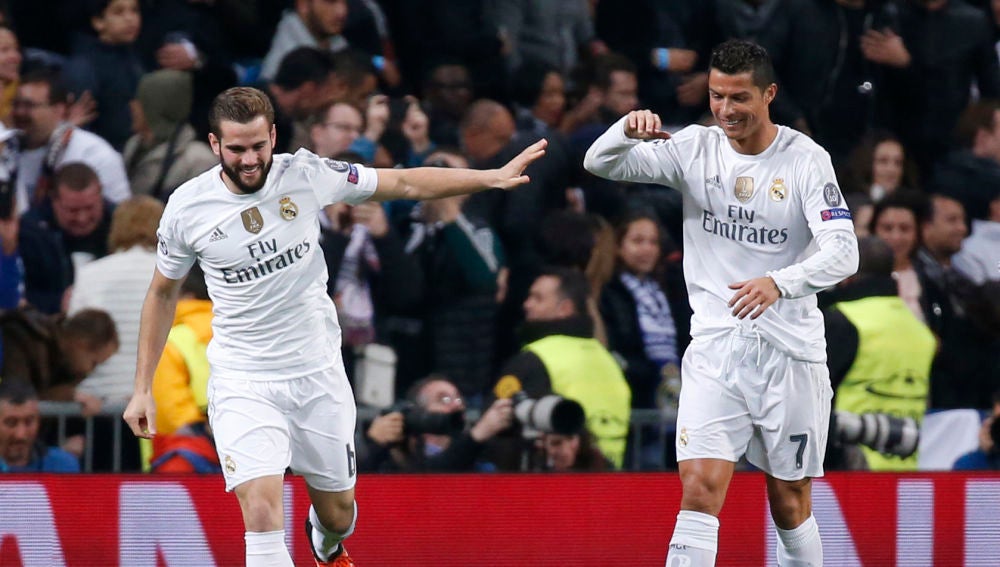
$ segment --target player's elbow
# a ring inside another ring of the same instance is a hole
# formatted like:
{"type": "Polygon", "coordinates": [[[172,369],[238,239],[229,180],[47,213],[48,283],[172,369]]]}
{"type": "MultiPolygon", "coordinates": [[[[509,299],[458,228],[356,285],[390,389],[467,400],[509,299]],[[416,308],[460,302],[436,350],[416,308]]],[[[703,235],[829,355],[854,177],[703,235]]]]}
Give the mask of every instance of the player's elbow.
{"type": "Polygon", "coordinates": [[[599,157],[598,153],[595,149],[595,146],[591,146],[586,153],[584,158],[583,165],[584,169],[590,173],[599,177],[608,178],[609,172],[606,162],[599,157]]]}
{"type": "Polygon", "coordinates": [[[839,271],[838,275],[841,279],[845,279],[855,274],[859,270],[860,256],[857,238],[853,232],[843,232],[836,235],[834,242],[838,256],[841,260],[837,264],[839,271]]]}

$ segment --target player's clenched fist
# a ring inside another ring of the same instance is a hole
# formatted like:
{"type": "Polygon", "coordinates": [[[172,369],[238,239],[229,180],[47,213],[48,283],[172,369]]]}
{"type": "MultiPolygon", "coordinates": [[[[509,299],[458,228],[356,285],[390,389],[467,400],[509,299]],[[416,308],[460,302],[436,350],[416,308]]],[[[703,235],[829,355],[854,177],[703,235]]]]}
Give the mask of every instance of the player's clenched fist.
{"type": "Polygon", "coordinates": [[[626,117],[625,126],[625,135],[630,138],[643,140],[656,139],[668,139],[671,137],[669,133],[660,129],[662,125],[660,117],[656,114],[649,110],[644,109],[630,112],[626,117]]]}

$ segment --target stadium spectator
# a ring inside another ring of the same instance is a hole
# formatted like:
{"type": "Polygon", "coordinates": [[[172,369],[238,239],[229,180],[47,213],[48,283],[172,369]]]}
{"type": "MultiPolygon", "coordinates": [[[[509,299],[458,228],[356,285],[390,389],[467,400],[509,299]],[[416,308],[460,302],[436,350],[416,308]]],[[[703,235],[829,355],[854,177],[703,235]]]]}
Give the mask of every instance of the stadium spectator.
{"type": "Polygon", "coordinates": [[[865,136],[859,144],[852,150],[847,164],[844,182],[845,192],[856,192],[868,195],[872,201],[877,202],[899,190],[916,190],[920,188],[916,166],[896,135],[886,131],[875,131],[865,136]]]}
{"type": "Polygon", "coordinates": [[[899,295],[918,319],[926,321],[921,303],[922,295],[922,285],[913,264],[916,253],[920,246],[920,226],[927,215],[927,204],[925,198],[920,194],[912,192],[901,192],[885,198],[875,205],[870,222],[870,232],[884,241],[892,248],[895,258],[894,262],[893,277],[897,283],[899,295]]]}
{"type": "Polygon", "coordinates": [[[284,152],[308,145],[308,135],[303,123],[328,101],[342,99],[347,93],[335,79],[333,58],[328,54],[316,48],[302,47],[291,51],[282,59],[274,79],[264,87],[276,109],[275,126],[277,135],[276,150],[284,152]]]}
{"type": "Polygon", "coordinates": [[[874,204],[871,198],[867,193],[845,193],[845,201],[852,212],[852,219],[854,223],[855,233],[859,239],[870,235],[870,225],[871,227],[874,211],[874,204]]]}
{"type": "Polygon", "coordinates": [[[495,471],[494,465],[484,460],[486,444],[499,433],[509,428],[513,419],[511,399],[497,399],[470,428],[464,425],[465,402],[456,385],[440,374],[433,374],[414,383],[405,398],[409,404],[376,418],[366,430],[364,441],[365,447],[360,447],[359,466],[360,471],[450,472],[495,471]],[[414,424],[415,420],[423,421],[420,425],[414,424]]]}
{"type": "Polygon", "coordinates": [[[96,413],[101,407],[100,399],[78,392],[77,386],[101,363],[107,360],[118,348],[118,335],[111,317],[105,312],[91,309],[83,310],[68,318],[45,315],[29,307],[0,313],[0,329],[3,349],[2,374],[4,381],[17,379],[29,382],[42,400],[83,402],[85,415],[96,413]]]}
{"type": "Polygon", "coordinates": [[[994,185],[992,189],[993,197],[989,204],[989,216],[984,220],[976,219],[972,221],[972,234],[963,241],[961,250],[953,258],[953,264],[956,270],[960,272],[977,285],[984,285],[991,281],[1000,281],[1000,185],[994,185]]]}
{"type": "Polygon", "coordinates": [[[66,121],[68,101],[68,94],[57,74],[46,70],[37,70],[22,76],[12,114],[14,127],[23,132],[18,166],[17,201],[20,212],[42,204],[53,190],[53,175],[64,163],[83,162],[98,175],[103,196],[113,202],[120,202],[131,195],[122,157],[107,141],[95,134],[75,127],[66,121]]]}
{"type": "Polygon", "coordinates": [[[30,384],[16,379],[4,379],[0,384],[0,472],[25,473],[72,473],[80,471],[80,464],[75,456],[57,447],[47,447],[39,438],[41,420],[38,395],[30,384]]]}
{"type": "Polygon", "coordinates": [[[990,203],[995,189],[1000,186],[1000,103],[994,100],[974,102],[961,113],[955,131],[957,146],[936,168],[930,185],[932,190],[956,200],[962,204],[969,220],[988,218],[990,203]]]}
{"type": "Polygon", "coordinates": [[[982,98],[1000,98],[1000,69],[989,20],[980,9],[959,1],[949,0],[923,0],[895,3],[898,8],[898,30],[869,29],[861,38],[861,49],[865,58],[876,65],[883,72],[882,93],[878,100],[879,122],[899,135],[905,147],[913,153],[926,177],[933,163],[949,149],[948,133],[952,132],[961,113],[968,105],[974,83],[982,98]]]}
{"type": "Polygon", "coordinates": [[[623,465],[630,413],[631,393],[621,368],[606,348],[593,338],[592,324],[587,314],[588,284],[580,270],[569,268],[553,268],[542,271],[531,287],[530,293],[524,304],[525,322],[520,331],[524,349],[505,363],[500,373],[503,377],[513,376],[521,383],[523,391],[533,399],[552,393],[577,401],[584,409],[587,427],[601,451],[618,469],[623,465]]]}
{"type": "Polygon", "coordinates": [[[922,245],[913,262],[923,290],[921,302],[927,324],[941,341],[931,374],[931,407],[935,409],[974,408],[983,409],[990,406],[990,395],[1000,383],[1000,350],[997,339],[1000,335],[1000,324],[995,310],[989,308],[990,297],[984,296],[985,289],[975,285],[953,267],[952,258],[961,248],[966,232],[965,216],[961,203],[948,197],[934,194],[931,199],[930,215],[920,225],[922,245]]]}
{"type": "Polygon", "coordinates": [[[78,98],[87,92],[96,102],[96,115],[93,120],[83,126],[109,142],[117,150],[121,151],[130,135],[132,128],[129,103],[134,97],[139,80],[143,73],[142,63],[134,44],[140,32],[141,22],[138,0],[95,0],[87,2],[93,34],[77,34],[74,39],[70,57],[62,69],[62,74],[68,89],[78,98]]]}
{"type": "Polygon", "coordinates": [[[151,440],[141,439],[144,469],[157,473],[180,472],[222,472],[207,419],[209,366],[206,350],[212,335],[212,308],[202,270],[194,265],[182,285],[173,324],[156,370],[153,385],[153,396],[157,404],[156,426],[157,436],[151,440]]]}
{"type": "Polygon", "coordinates": [[[308,124],[310,142],[307,147],[319,156],[331,158],[348,150],[364,130],[364,118],[360,111],[351,105],[344,102],[336,102],[330,101],[321,106],[317,112],[310,118],[308,124]]]}
{"type": "Polygon", "coordinates": [[[16,96],[20,77],[20,67],[22,60],[22,56],[17,36],[14,31],[7,24],[0,24],[0,122],[10,126],[14,100],[16,96]]]}
{"type": "Polygon", "coordinates": [[[347,48],[348,44],[342,33],[348,17],[348,0],[295,0],[293,9],[286,11],[278,25],[269,50],[263,61],[260,76],[264,81],[270,81],[276,77],[281,62],[287,54],[299,47],[308,47],[325,50],[334,53],[347,48]]]}
{"type": "Polygon", "coordinates": [[[140,313],[143,300],[151,279],[156,258],[156,232],[163,210],[163,203],[149,196],[138,196],[123,202],[114,210],[108,237],[108,246],[111,254],[82,266],[77,272],[67,312],[72,315],[84,309],[99,309],[108,313],[114,321],[119,337],[119,349],[112,357],[97,367],[79,387],[80,391],[86,392],[100,398],[104,404],[121,404],[127,402],[131,394],[137,350],[140,313]]]}
{"type": "Polygon", "coordinates": [[[591,55],[606,52],[608,48],[595,34],[591,11],[586,0],[551,0],[547,2],[537,2],[530,0],[492,0],[488,5],[490,20],[494,22],[504,41],[504,52],[508,69],[515,71],[528,61],[535,61],[551,66],[562,73],[568,73],[576,66],[581,54],[591,55]]]}
{"type": "Polygon", "coordinates": [[[430,69],[423,80],[423,101],[424,109],[430,121],[430,138],[436,145],[459,147],[459,125],[473,101],[475,92],[468,68],[464,65],[452,63],[443,63],[430,69]]]}
{"type": "Polygon", "coordinates": [[[539,440],[542,456],[541,470],[555,472],[599,472],[613,470],[613,465],[594,444],[593,438],[589,431],[585,429],[579,433],[570,435],[554,433],[544,433],[539,440]]]}
{"type": "MultiPolygon", "coordinates": [[[[899,296],[892,275],[894,267],[894,252],[890,246],[877,237],[869,237],[859,242],[860,267],[858,273],[837,285],[838,301],[824,312],[831,385],[835,391],[834,408],[855,414],[878,413],[921,421],[928,405],[931,366],[937,346],[935,337],[921,320],[916,318],[899,296]]],[[[867,469],[875,471],[917,471],[917,453],[906,458],[884,454],[863,445],[860,449],[867,469]]],[[[827,458],[828,463],[837,459],[831,454],[827,458]]]]}
{"type": "Polygon", "coordinates": [[[125,145],[123,156],[132,190],[137,195],[150,195],[165,202],[177,186],[216,165],[217,160],[206,143],[198,139],[197,133],[188,121],[192,104],[192,76],[187,72],[165,69],[146,74],[140,79],[134,100],[130,101],[134,134],[125,145]]]}

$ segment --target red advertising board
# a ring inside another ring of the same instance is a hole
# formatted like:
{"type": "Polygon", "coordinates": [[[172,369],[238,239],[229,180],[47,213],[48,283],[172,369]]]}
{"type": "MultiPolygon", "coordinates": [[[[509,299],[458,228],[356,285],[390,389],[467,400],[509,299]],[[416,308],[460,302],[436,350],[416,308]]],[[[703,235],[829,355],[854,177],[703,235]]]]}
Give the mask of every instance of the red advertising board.
{"type": "MultiPolygon", "coordinates": [[[[681,492],[676,474],[617,474],[561,475],[365,475],[358,482],[359,523],[348,547],[360,566],[469,566],[503,565],[563,566],[590,565],[662,566],[681,492]]],[[[222,479],[214,476],[44,475],[7,475],[0,479],[0,567],[55,567],[130,566],[143,567],[234,566],[243,564],[243,529],[235,497],[224,492],[222,479]]],[[[947,473],[909,475],[847,473],[830,475],[814,483],[814,512],[822,530],[827,566],[1000,566],[1000,475],[947,473]]],[[[763,476],[748,473],[736,475],[721,520],[719,566],[774,566],[774,538],[768,514],[763,476]]],[[[297,565],[312,565],[301,526],[309,506],[302,480],[290,477],[285,484],[286,536],[297,565]]]]}

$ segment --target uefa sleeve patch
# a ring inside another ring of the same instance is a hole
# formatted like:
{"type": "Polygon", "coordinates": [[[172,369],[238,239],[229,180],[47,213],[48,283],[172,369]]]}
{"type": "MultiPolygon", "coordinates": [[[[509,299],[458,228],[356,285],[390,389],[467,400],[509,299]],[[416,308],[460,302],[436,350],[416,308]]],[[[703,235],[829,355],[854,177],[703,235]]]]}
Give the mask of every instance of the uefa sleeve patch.
{"type": "Polygon", "coordinates": [[[357,185],[359,181],[359,175],[357,167],[353,164],[349,164],[349,170],[347,178],[348,182],[357,185]]]}
{"type": "Polygon", "coordinates": [[[852,219],[851,213],[848,209],[840,208],[831,208],[833,209],[823,210],[820,212],[822,221],[827,221],[839,219],[852,219]]]}

